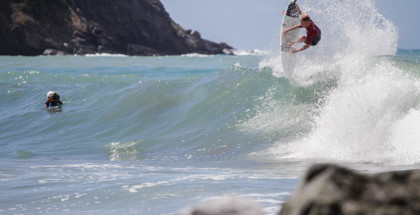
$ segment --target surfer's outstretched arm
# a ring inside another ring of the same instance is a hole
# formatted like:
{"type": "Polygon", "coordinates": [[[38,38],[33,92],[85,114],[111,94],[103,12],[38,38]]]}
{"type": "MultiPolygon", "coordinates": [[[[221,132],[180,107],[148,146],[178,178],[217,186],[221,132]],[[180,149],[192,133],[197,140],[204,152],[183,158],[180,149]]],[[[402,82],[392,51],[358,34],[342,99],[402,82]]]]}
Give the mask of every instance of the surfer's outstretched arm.
{"type": "Polygon", "coordinates": [[[294,26],[290,28],[283,31],[283,35],[284,34],[286,33],[297,29],[300,28],[300,25],[295,25],[297,26],[294,26]]]}

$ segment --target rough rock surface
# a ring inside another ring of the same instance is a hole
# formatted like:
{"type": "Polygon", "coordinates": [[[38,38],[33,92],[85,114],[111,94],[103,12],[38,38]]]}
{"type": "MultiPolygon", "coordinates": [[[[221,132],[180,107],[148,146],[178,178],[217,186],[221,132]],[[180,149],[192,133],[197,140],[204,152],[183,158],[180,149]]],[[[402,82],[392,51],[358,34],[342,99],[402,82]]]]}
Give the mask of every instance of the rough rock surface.
{"type": "Polygon", "coordinates": [[[311,167],[308,171],[301,184],[291,198],[283,206],[279,215],[416,215],[420,214],[420,170],[401,171],[381,173],[374,175],[369,175],[361,174],[346,168],[329,164],[320,164],[311,167]]]}
{"type": "Polygon", "coordinates": [[[188,53],[217,54],[231,53],[232,47],[224,43],[216,43],[203,39],[197,31],[191,30],[185,30],[171,19],[159,0],[120,0],[116,1],[108,0],[1,0],[0,5],[0,55],[41,55],[86,54],[103,53],[137,55],[175,55],[188,53]]]}

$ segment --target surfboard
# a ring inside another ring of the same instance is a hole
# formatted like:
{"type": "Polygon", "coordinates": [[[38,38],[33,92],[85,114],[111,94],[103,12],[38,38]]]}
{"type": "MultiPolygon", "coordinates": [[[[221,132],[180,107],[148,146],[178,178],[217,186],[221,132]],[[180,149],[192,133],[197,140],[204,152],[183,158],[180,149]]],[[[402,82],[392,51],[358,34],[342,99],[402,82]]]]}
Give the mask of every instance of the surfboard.
{"type": "MultiPolygon", "coordinates": [[[[286,77],[290,79],[292,76],[294,69],[296,65],[296,55],[291,53],[290,52],[292,47],[288,47],[288,44],[297,40],[299,35],[299,29],[296,29],[285,34],[281,34],[281,57],[283,69],[286,77]]],[[[289,4],[288,4],[283,16],[281,33],[287,29],[296,25],[300,24],[299,15],[298,11],[295,5],[297,0],[290,0],[289,4]]]]}
{"type": "Polygon", "coordinates": [[[56,104],[58,105],[50,105],[50,107],[44,107],[44,109],[45,109],[49,112],[51,113],[62,112],[62,105],[56,104]]]}

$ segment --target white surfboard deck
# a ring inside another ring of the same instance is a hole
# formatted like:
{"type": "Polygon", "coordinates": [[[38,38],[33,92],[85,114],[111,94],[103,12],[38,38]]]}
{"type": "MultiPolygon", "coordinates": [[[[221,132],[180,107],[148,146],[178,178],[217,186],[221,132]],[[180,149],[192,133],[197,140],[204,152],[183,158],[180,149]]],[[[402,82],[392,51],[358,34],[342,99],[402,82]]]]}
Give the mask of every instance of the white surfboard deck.
{"type": "MultiPolygon", "coordinates": [[[[294,69],[296,65],[296,55],[291,53],[290,52],[292,47],[288,47],[288,44],[297,40],[299,36],[299,29],[296,29],[285,34],[281,33],[281,57],[283,68],[286,78],[290,79],[292,77],[294,69]]],[[[294,3],[298,0],[291,0],[287,6],[284,14],[282,24],[282,28],[281,32],[287,29],[296,25],[300,24],[299,15],[298,11],[294,7],[294,3]]]]}

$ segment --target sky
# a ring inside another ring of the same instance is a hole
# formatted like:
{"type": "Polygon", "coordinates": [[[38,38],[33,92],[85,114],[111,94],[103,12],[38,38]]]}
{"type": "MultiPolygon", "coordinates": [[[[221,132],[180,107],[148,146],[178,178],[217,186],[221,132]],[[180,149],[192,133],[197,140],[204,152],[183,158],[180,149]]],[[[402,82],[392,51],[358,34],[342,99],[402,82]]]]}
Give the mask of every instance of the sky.
{"type": "MultiPolygon", "coordinates": [[[[280,35],[282,12],[290,0],[161,0],[166,10],[174,21],[186,29],[198,30],[203,38],[218,42],[225,42],[237,49],[246,50],[260,49],[261,50],[268,50],[274,47],[278,42],[280,35]]],[[[399,33],[398,48],[403,49],[420,49],[420,19],[417,14],[420,7],[420,0],[376,0],[375,2],[378,10],[384,17],[393,22],[397,28],[399,33]]],[[[306,0],[305,4],[316,4],[317,0],[306,0]]],[[[300,0],[302,5],[304,0],[300,0]]]]}

